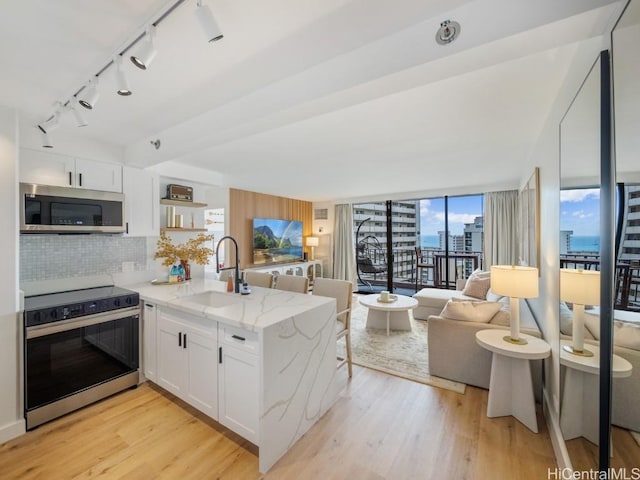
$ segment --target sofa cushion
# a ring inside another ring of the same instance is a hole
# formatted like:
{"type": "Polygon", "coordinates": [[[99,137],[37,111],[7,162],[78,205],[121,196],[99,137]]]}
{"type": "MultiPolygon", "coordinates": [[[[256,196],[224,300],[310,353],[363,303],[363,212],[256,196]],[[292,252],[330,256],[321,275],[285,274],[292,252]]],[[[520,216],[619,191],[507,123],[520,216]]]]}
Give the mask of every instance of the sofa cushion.
{"type": "Polygon", "coordinates": [[[424,288],[412,296],[419,302],[419,305],[426,307],[438,307],[438,312],[441,311],[444,306],[452,297],[461,295],[460,291],[444,289],[430,288],[424,288]]]}
{"type": "Polygon", "coordinates": [[[488,323],[492,318],[501,308],[502,304],[498,302],[477,301],[458,298],[453,298],[447,302],[441,313],[442,317],[456,320],[485,323],[488,323]]]}

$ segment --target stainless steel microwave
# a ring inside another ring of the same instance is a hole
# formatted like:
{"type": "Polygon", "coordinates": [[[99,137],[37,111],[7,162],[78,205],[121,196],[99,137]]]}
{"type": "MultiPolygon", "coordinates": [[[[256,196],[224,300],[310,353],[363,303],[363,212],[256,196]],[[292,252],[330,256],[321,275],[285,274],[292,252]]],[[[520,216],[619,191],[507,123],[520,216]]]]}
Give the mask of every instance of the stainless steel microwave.
{"type": "Polygon", "coordinates": [[[124,195],[120,193],[73,188],[20,183],[20,233],[125,233],[124,206],[124,195]]]}

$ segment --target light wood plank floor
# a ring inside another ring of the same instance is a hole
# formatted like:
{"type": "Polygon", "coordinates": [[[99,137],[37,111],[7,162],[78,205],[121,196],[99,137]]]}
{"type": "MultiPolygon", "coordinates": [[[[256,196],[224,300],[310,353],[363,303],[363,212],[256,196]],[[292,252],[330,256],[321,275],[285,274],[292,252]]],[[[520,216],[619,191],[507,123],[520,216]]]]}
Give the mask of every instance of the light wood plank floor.
{"type": "MultiPolygon", "coordinates": [[[[613,426],[611,434],[612,438],[613,454],[610,460],[610,467],[617,469],[625,468],[630,476],[633,468],[640,468],[640,447],[633,438],[628,430],[613,426]]],[[[584,438],[580,437],[566,442],[568,452],[574,469],[578,471],[593,470],[597,470],[599,458],[599,447],[584,438]]]]}
{"type": "Polygon", "coordinates": [[[492,419],[486,417],[487,391],[469,387],[464,395],[412,382],[355,366],[351,383],[342,372],[339,379],[344,387],[337,403],[265,476],[259,475],[256,448],[158,388],[147,383],[51,422],[0,446],[0,478],[5,479],[66,479],[99,478],[156,479],[349,479],[368,480],[391,479],[547,479],[547,468],[555,468],[554,455],[544,420],[538,411],[540,434],[535,434],[511,417],[492,419]]]}

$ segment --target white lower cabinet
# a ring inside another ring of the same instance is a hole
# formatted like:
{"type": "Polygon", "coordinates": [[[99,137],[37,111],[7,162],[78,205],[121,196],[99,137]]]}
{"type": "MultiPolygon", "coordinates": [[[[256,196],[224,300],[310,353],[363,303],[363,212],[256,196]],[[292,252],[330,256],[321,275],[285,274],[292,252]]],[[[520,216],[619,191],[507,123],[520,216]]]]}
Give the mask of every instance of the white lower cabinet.
{"type": "MultiPolygon", "coordinates": [[[[242,345],[243,340],[238,340],[240,346],[225,342],[222,333],[224,327],[220,326],[219,337],[221,341],[219,356],[220,356],[218,393],[219,405],[219,422],[253,443],[258,445],[259,435],[259,370],[258,355],[252,353],[242,345]]],[[[247,337],[255,333],[239,331],[233,334],[247,342],[247,337]]]]}
{"type": "Polygon", "coordinates": [[[257,333],[226,325],[163,307],[153,309],[151,304],[145,303],[143,330],[144,334],[144,372],[146,377],[249,441],[259,444],[259,394],[260,390],[259,361],[259,342],[257,333]],[[155,337],[152,331],[155,322],[155,337]]]}
{"type": "Polygon", "coordinates": [[[215,322],[190,316],[180,312],[162,309],[157,312],[157,383],[164,388],[217,421],[218,415],[218,405],[217,392],[218,374],[216,366],[218,358],[217,341],[217,326],[215,322]],[[202,325],[207,322],[213,325],[202,325]]]}

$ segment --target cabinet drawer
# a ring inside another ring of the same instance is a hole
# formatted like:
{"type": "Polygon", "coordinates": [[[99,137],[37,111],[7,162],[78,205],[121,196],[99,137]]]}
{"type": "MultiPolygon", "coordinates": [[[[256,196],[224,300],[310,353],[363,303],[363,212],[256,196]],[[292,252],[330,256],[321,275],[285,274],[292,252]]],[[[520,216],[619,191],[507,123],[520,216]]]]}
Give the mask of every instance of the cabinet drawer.
{"type": "Polygon", "coordinates": [[[232,345],[246,351],[257,355],[259,352],[259,343],[258,334],[255,332],[251,332],[247,330],[227,325],[219,324],[219,341],[221,344],[232,345]]]}

